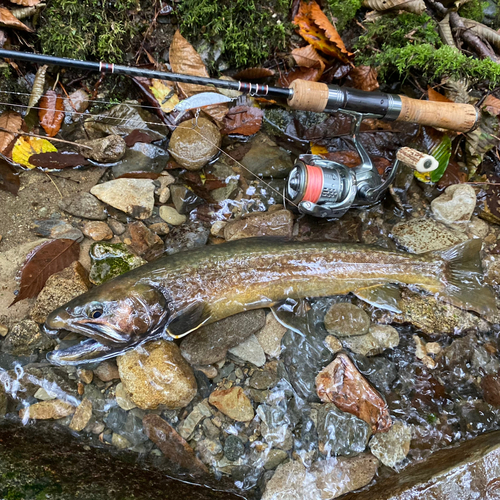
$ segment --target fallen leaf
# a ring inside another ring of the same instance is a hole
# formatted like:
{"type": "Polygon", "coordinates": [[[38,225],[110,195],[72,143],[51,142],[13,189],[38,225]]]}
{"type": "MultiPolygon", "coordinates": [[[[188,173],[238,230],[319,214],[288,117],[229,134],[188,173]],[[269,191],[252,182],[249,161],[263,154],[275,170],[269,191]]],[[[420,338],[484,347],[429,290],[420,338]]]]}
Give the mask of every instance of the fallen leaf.
{"type": "Polygon", "coordinates": [[[438,182],[438,189],[443,190],[447,187],[454,184],[463,183],[467,182],[468,178],[467,172],[463,170],[458,162],[450,160],[449,164],[444,174],[438,182]]]}
{"type": "Polygon", "coordinates": [[[0,117],[0,128],[10,131],[6,132],[0,129],[0,153],[5,154],[10,148],[16,137],[16,135],[20,130],[23,123],[23,119],[18,113],[11,111],[5,111],[0,117]]]}
{"type": "Polygon", "coordinates": [[[15,163],[25,166],[31,169],[36,167],[29,162],[30,157],[35,154],[47,152],[57,152],[57,150],[48,140],[29,136],[22,136],[17,139],[12,152],[12,158],[15,163]]]}
{"type": "Polygon", "coordinates": [[[328,154],[329,151],[328,150],[325,146],[314,144],[316,143],[311,142],[310,144],[310,148],[311,154],[316,155],[324,155],[328,154]]]}
{"type": "Polygon", "coordinates": [[[440,102],[453,102],[445,96],[436,91],[429,86],[428,87],[427,91],[428,93],[428,97],[429,101],[440,102]]]}
{"type": "Polygon", "coordinates": [[[129,134],[124,138],[127,147],[131,147],[135,145],[135,144],[139,142],[144,143],[150,143],[156,140],[145,132],[139,129],[135,129],[129,134]]]}
{"type": "Polygon", "coordinates": [[[10,0],[12,3],[28,7],[34,6],[40,3],[42,1],[40,0],[10,0]]]}
{"type": "Polygon", "coordinates": [[[44,152],[32,155],[29,159],[29,162],[36,167],[47,169],[60,169],[88,165],[91,163],[81,155],[77,153],[44,152]]]}
{"type": "Polygon", "coordinates": [[[486,184],[481,185],[482,193],[478,198],[479,216],[483,219],[495,224],[500,224],[500,207],[498,201],[500,198],[500,177],[494,173],[487,176],[482,176],[486,184]]]}
{"type": "Polygon", "coordinates": [[[490,94],[486,97],[484,101],[483,100],[482,108],[486,109],[490,114],[498,116],[500,113],[500,99],[497,98],[490,94]]]}
{"type": "Polygon", "coordinates": [[[299,67],[295,69],[287,72],[281,72],[280,77],[278,81],[278,85],[284,88],[288,88],[293,81],[298,79],[310,81],[318,81],[321,76],[321,70],[314,68],[305,68],[299,67]]]}
{"type": "Polygon", "coordinates": [[[31,108],[37,104],[43,94],[44,90],[45,81],[46,73],[48,66],[43,64],[38,70],[35,77],[26,113],[27,114],[30,112],[31,108]]]}
{"type": "Polygon", "coordinates": [[[33,32],[35,31],[24,24],[20,21],[6,8],[0,7],[0,26],[3,27],[18,29],[29,32],[33,32]]]}
{"type": "Polygon", "coordinates": [[[352,69],[347,76],[346,85],[358,89],[365,91],[373,91],[379,89],[379,84],[377,79],[378,73],[376,69],[372,67],[368,66],[360,66],[352,69]]]}
{"type": "Polygon", "coordinates": [[[170,113],[179,102],[179,99],[177,95],[173,86],[168,84],[166,81],[157,79],[151,79],[152,84],[150,87],[152,93],[157,100],[160,105],[161,109],[166,113],[170,113]]]}
{"type": "Polygon", "coordinates": [[[323,73],[325,66],[325,62],[317,52],[312,45],[308,45],[301,48],[294,49],[291,54],[295,60],[297,65],[301,67],[312,68],[317,68],[321,70],[321,73],[323,73]]]}
{"type": "Polygon", "coordinates": [[[42,98],[40,102],[39,117],[41,125],[49,137],[54,137],[60,129],[64,116],[64,105],[62,97],[52,90],[48,90],[42,98]]]}
{"type": "Polygon", "coordinates": [[[234,79],[243,81],[252,80],[259,80],[273,76],[276,73],[272,70],[267,68],[261,68],[255,67],[246,69],[240,71],[234,75],[234,79]]]}
{"type": "Polygon", "coordinates": [[[151,90],[152,83],[151,79],[143,77],[133,77],[133,80],[143,93],[148,101],[153,107],[156,114],[170,129],[172,132],[175,128],[175,124],[174,119],[171,115],[167,115],[162,109],[160,104],[157,99],[153,94],[151,90]]]}
{"type": "Polygon", "coordinates": [[[382,12],[396,10],[402,10],[416,14],[420,15],[424,12],[426,8],[425,4],[423,0],[366,0],[363,2],[363,6],[371,8],[379,12],[382,12]]]}
{"type": "Polygon", "coordinates": [[[14,195],[17,195],[20,185],[20,180],[13,166],[3,159],[0,158],[0,189],[8,192],[14,195]]]}
{"type": "MultiPolygon", "coordinates": [[[[209,78],[210,76],[200,56],[189,42],[180,34],[178,29],[173,38],[169,51],[169,59],[173,72],[189,75],[200,76],[209,78]]],[[[207,91],[206,86],[193,84],[177,83],[180,90],[188,97],[198,93],[207,91]]],[[[222,121],[229,108],[224,105],[220,105],[203,111],[216,121],[222,121]]]]}
{"type": "Polygon", "coordinates": [[[330,22],[319,6],[314,0],[309,3],[303,0],[300,5],[299,11],[293,22],[299,27],[298,32],[306,41],[316,49],[330,56],[332,56],[346,63],[350,63],[349,59],[353,54],[348,51],[334,26],[330,22]]]}
{"type": "Polygon", "coordinates": [[[224,119],[221,134],[238,134],[247,136],[252,135],[259,131],[262,125],[262,121],[264,113],[261,109],[242,105],[231,108],[224,119]]]}
{"type": "Polygon", "coordinates": [[[21,269],[20,291],[9,307],[24,299],[37,296],[44,286],[47,280],[51,275],[64,269],[79,258],[80,246],[75,240],[67,239],[57,239],[42,243],[29,253],[21,269]]]}

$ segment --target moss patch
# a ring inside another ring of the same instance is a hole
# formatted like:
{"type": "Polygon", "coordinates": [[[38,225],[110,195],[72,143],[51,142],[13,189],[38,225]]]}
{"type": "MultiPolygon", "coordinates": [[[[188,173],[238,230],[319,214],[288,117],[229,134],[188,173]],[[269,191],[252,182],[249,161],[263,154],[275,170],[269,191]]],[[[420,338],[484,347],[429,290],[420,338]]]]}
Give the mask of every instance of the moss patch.
{"type": "Polygon", "coordinates": [[[338,31],[342,32],[347,25],[355,16],[357,12],[362,6],[363,0],[328,0],[328,6],[332,14],[337,20],[335,24],[338,31]]]}
{"type": "Polygon", "coordinates": [[[485,2],[481,0],[470,0],[461,7],[458,12],[460,16],[478,21],[478,22],[482,22],[483,18],[483,12],[484,8],[488,6],[488,2],[485,2]]]}
{"type": "Polygon", "coordinates": [[[177,5],[177,12],[181,33],[192,43],[202,37],[214,45],[221,38],[221,56],[233,67],[246,67],[258,64],[271,55],[273,50],[285,48],[286,38],[292,31],[292,25],[286,21],[290,4],[289,0],[181,0],[177,5]]]}

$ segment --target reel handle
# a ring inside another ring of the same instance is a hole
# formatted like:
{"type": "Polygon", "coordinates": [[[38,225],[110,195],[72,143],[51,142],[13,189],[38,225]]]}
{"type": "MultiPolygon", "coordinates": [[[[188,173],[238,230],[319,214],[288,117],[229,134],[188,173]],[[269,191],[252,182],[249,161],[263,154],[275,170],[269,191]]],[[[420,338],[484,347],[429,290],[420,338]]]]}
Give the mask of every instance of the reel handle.
{"type": "Polygon", "coordinates": [[[318,112],[334,112],[344,110],[379,115],[384,119],[408,122],[462,132],[467,132],[474,128],[478,119],[478,114],[476,109],[473,105],[457,103],[450,103],[418,100],[396,95],[379,92],[369,92],[316,82],[301,80],[294,80],[289,88],[294,92],[288,100],[288,105],[295,109],[318,112]]]}
{"type": "Polygon", "coordinates": [[[432,156],[408,147],[403,147],[398,150],[396,154],[396,158],[403,163],[409,166],[413,169],[421,173],[425,173],[433,171],[437,169],[439,165],[438,161],[432,156]]]}

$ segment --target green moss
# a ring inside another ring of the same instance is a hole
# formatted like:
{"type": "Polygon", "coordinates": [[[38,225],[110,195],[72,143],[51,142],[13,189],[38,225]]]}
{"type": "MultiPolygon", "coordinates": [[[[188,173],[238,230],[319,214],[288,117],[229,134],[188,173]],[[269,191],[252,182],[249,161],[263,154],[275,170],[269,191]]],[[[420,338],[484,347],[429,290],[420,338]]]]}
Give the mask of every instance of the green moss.
{"type": "Polygon", "coordinates": [[[343,31],[346,26],[355,16],[357,12],[361,7],[363,3],[363,0],[328,0],[328,5],[332,14],[337,20],[335,24],[337,29],[339,32],[343,31]]]}
{"type": "Polygon", "coordinates": [[[138,0],[52,0],[43,13],[44,21],[38,31],[39,40],[43,52],[50,55],[83,59],[99,59],[114,62],[122,62],[124,53],[130,45],[131,41],[137,30],[129,14],[129,10],[139,7],[138,0]]]}
{"type": "Polygon", "coordinates": [[[481,0],[470,0],[461,7],[458,12],[459,12],[460,16],[478,21],[478,22],[482,22],[483,18],[483,9],[488,6],[488,2],[484,2],[481,0]]]}
{"type": "Polygon", "coordinates": [[[272,1],[256,0],[181,0],[177,5],[177,10],[181,33],[193,43],[201,37],[214,44],[218,37],[222,39],[221,50],[221,55],[231,66],[240,67],[256,65],[270,56],[275,49],[285,49],[286,36],[291,33],[292,25],[286,21],[290,4],[289,0],[276,0],[272,1]]]}

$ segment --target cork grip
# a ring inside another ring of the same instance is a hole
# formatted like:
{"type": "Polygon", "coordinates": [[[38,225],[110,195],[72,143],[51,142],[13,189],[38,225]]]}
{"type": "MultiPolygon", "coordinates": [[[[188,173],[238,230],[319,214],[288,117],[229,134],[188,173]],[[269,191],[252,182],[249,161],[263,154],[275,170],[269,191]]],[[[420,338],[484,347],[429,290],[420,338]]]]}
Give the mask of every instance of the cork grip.
{"type": "Polygon", "coordinates": [[[402,108],[397,120],[402,121],[409,122],[462,132],[467,132],[475,126],[477,119],[477,112],[474,106],[466,104],[426,101],[412,99],[405,96],[400,96],[402,105],[402,108]]]}
{"type": "Polygon", "coordinates": [[[319,112],[323,112],[327,105],[329,94],[329,89],[326,84],[317,82],[301,80],[294,80],[288,88],[293,89],[293,95],[288,100],[288,104],[291,108],[301,110],[319,112]]]}

